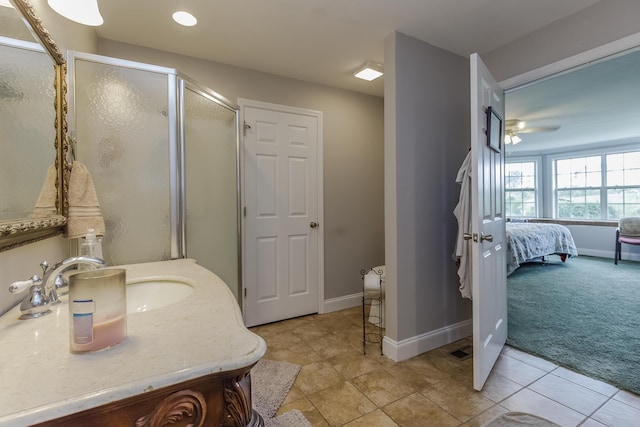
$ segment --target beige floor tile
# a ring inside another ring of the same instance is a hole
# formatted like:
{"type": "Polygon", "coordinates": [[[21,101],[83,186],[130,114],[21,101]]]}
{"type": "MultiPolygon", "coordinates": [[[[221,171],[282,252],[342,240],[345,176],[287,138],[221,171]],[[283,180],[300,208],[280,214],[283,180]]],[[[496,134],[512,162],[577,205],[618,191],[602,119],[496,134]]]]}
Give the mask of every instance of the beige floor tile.
{"type": "Polygon", "coordinates": [[[588,417],[578,412],[537,393],[528,389],[524,389],[502,402],[501,405],[511,411],[516,411],[525,412],[548,419],[564,427],[570,427],[577,426],[588,417]]]}
{"type": "Polygon", "coordinates": [[[295,383],[307,396],[314,393],[332,386],[342,383],[344,379],[341,374],[334,369],[329,363],[322,361],[303,366],[302,366],[295,383]]]}
{"type": "Polygon", "coordinates": [[[640,396],[630,392],[626,391],[621,391],[614,395],[613,399],[619,401],[635,408],[640,409],[640,396]]]}
{"type": "Polygon", "coordinates": [[[350,383],[346,381],[338,385],[333,386],[308,396],[309,399],[331,426],[341,426],[362,416],[376,410],[376,406],[369,399],[350,383]]]}
{"type": "Polygon", "coordinates": [[[381,409],[395,422],[402,427],[423,427],[427,426],[452,427],[459,425],[460,421],[431,401],[419,393],[415,393],[400,400],[390,404],[381,409]]]}
{"type": "Polygon", "coordinates": [[[367,357],[363,357],[363,353],[353,350],[338,355],[332,358],[328,359],[328,362],[332,364],[335,369],[342,374],[344,378],[351,379],[375,370],[382,369],[382,365],[377,362],[375,358],[367,357]]]}
{"type": "Polygon", "coordinates": [[[546,374],[546,371],[543,370],[509,356],[503,354],[499,356],[493,371],[521,385],[526,386],[532,383],[546,374]]]}
{"type": "Polygon", "coordinates": [[[306,396],[305,394],[299,386],[294,383],[282,404],[282,405],[286,405],[292,402],[294,402],[305,398],[306,396]]]}
{"type": "MultiPolygon", "coordinates": [[[[444,350],[438,349],[420,356],[420,358],[442,372],[450,376],[468,376],[472,379],[473,365],[473,360],[471,356],[465,359],[461,359],[451,354],[450,349],[444,350]]],[[[460,348],[459,346],[452,349],[452,351],[460,348]]]]}
{"type": "Polygon", "coordinates": [[[380,369],[367,373],[351,380],[352,383],[365,395],[379,407],[381,407],[399,399],[407,396],[417,391],[406,382],[392,375],[381,367],[380,369]]]}
{"type": "Polygon", "coordinates": [[[565,368],[559,367],[551,373],[555,375],[585,387],[601,394],[611,397],[619,391],[616,387],[598,380],[583,375],[565,368]]]}
{"type": "Polygon", "coordinates": [[[432,358],[425,354],[411,358],[396,365],[400,374],[405,376],[405,380],[409,381],[412,385],[416,385],[418,389],[424,387],[420,387],[419,384],[432,384],[451,378],[450,374],[442,371],[434,364],[432,358]]]}
{"type": "Polygon", "coordinates": [[[612,399],[608,402],[594,414],[590,417],[610,427],[627,427],[640,425],[640,409],[628,405],[617,400],[612,399]]]}
{"type": "Polygon", "coordinates": [[[285,361],[303,366],[278,415],[293,409],[299,409],[314,427],[346,425],[350,427],[437,426],[451,426],[478,427],[490,419],[509,410],[521,410],[551,419],[564,427],[578,424],[592,406],[612,396],[590,419],[585,419],[581,427],[630,426],[628,419],[640,418],[640,397],[602,382],[568,370],[508,346],[504,350],[480,394],[473,391],[472,358],[461,360],[451,355],[453,351],[473,344],[470,337],[399,363],[379,354],[377,345],[368,344],[366,356],[362,354],[362,307],[358,307],[328,314],[307,316],[250,328],[267,341],[266,359],[285,361]]]}
{"type": "Polygon", "coordinates": [[[382,411],[378,409],[378,410],[363,416],[357,419],[346,424],[344,427],[398,427],[398,425],[382,411]]]}
{"type": "Polygon", "coordinates": [[[268,348],[264,358],[270,360],[285,361],[291,363],[297,364],[302,366],[317,362],[324,361],[323,357],[317,353],[309,346],[305,343],[298,346],[290,348],[268,348]]]}
{"type": "Polygon", "coordinates": [[[552,374],[548,374],[532,384],[528,388],[553,400],[579,412],[588,416],[594,412],[610,398],[606,396],[595,392],[582,386],[552,374]]]}
{"type": "Polygon", "coordinates": [[[308,342],[309,346],[324,358],[331,358],[342,353],[354,350],[349,341],[342,337],[333,334],[329,334],[318,338],[318,339],[308,342]]]}
{"type": "Polygon", "coordinates": [[[307,420],[311,423],[313,427],[329,427],[329,424],[311,402],[306,398],[305,398],[284,405],[278,410],[277,414],[280,415],[294,409],[301,411],[307,420]]]}
{"type": "Polygon", "coordinates": [[[384,366],[384,369],[393,376],[405,382],[416,391],[420,390],[426,387],[430,384],[450,378],[441,372],[433,372],[433,375],[429,375],[429,373],[419,372],[402,363],[397,363],[395,364],[389,364],[384,366]]]}
{"type": "Polygon", "coordinates": [[[465,385],[459,383],[453,380],[445,380],[429,386],[421,391],[422,394],[461,421],[466,421],[494,406],[496,403],[488,399],[479,392],[465,385]]]}
{"type": "Polygon", "coordinates": [[[291,333],[286,333],[280,332],[276,334],[263,337],[267,344],[268,348],[287,349],[294,348],[303,344],[305,344],[303,340],[291,333]]]}
{"type": "Polygon", "coordinates": [[[315,340],[332,332],[330,328],[325,327],[322,322],[318,322],[317,320],[311,320],[307,321],[298,323],[295,328],[288,332],[290,334],[296,336],[305,341],[308,342],[315,340]]]}

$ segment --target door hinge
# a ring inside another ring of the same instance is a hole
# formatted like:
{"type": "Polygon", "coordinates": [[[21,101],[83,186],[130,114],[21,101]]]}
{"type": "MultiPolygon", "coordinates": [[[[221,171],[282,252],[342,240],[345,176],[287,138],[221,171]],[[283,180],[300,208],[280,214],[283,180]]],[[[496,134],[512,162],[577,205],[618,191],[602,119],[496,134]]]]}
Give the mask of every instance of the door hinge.
{"type": "Polygon", "coordinates": [[[244,298],[246,298],[247,294],[247,288],[244,288],[244,298]]]}
{"type": "Polygon", "coordinates": [[[246,206],[244,207],[243,208],[243,216],[246,217],[247,215],[247,210],[246,206]]]}

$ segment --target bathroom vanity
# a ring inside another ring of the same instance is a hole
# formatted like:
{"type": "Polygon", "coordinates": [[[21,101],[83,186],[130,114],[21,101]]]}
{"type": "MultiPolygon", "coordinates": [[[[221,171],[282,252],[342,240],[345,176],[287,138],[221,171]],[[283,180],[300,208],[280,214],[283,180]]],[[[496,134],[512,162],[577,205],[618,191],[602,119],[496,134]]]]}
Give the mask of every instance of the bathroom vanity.
{"type": "Polygon", "coordinates": [[[3,360],[0,366],[0,426],[112,426],[263,426],[263,419],[252,409],[250,368],[264,355],[266,348],[264,340],[246,329],[233,294],[219,277],[191,260],[178,260],[120,266],[126,269],[128,287],[136,287],[136,293],[127,293],[137,301],[129,305],[127,319],[127,336],[124,341],[111,348],[92,353],[74,354],[69,351],[68,305],[65,296],[49,315],[37,319],[19,320],[20,311],[17,306],[0,318],[0,338],[3,344],[3,360]],[[137,309],[146,311],[131,313],[137,309]]]}

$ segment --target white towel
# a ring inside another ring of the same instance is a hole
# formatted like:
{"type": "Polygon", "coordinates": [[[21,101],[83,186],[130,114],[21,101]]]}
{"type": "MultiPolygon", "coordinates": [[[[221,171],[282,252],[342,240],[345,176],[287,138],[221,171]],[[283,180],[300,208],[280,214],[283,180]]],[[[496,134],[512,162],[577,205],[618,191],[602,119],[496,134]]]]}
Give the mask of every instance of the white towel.
{"type": "Polygon", "coordinates": [[[454,258],[459,264],[457,273],[459,277],[459,290],[463,298],[472,298],[472,282],[471,259],[470,241],[464,239],[464,233],[471,233],[471,178],[472,166],[471,151],[469,151],[458,172],[455,182],[461,184],[459,201],[455,208],[453,213],[457,220],[458,228],[454,258]]]}
{"type": "Polygon", "coordinates": [[[78,161],[73,161],[69,183],[68,198],[69,206],[65,237],[70,238],[78,238],[86,235],[88,229],[94,229],[96,234],[103,236],[105,232],[105,224],[102,216],[96,191],[90,174],[86,167],[78,161]]]}

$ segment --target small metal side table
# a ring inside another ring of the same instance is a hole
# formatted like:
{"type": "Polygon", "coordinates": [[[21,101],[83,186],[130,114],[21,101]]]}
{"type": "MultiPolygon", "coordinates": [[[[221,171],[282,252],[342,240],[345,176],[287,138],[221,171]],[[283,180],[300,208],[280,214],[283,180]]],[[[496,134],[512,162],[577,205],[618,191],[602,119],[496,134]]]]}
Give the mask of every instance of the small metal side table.
{"type": "Polygon", "coordinates": [[[362,304],[363,340],[363,354],[366,354],[366,348],[367,344],[379,344],[380,350],[382,356],[383,324],[384,302],[383,298],[382,283],[383,270],[377,270],[371,268],[367,270],[361,270],[361,274],[363,283],[362,304]],[[371,313],[372,307],[377,307],[377,315],[371,313]],[[365,312],[367,307],[369,307],[369,313],[365,312]]]}

